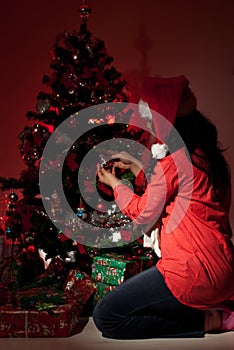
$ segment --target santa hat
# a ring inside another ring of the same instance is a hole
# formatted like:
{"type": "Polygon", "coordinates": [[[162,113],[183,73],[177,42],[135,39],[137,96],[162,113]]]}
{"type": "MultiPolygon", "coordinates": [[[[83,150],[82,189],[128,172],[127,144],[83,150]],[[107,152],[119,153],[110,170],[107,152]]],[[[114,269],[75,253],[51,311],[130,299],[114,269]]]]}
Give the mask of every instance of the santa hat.
{"type": "Polygon", "coordinates": [[[181,75],[181,76],[169,78],[151,77],[144,79],[142,87],[141,98],[139,102],[139,112],[143,118],[152,120],[157,138],[157,143],[152,146],[153,157],[159,159],[163,158],[168,151],[166,141],[174,124],[176,117],[182,117],[188,115],[196,109],[196,98],[189,87],[189,81],[185,76],[181,75]]]}

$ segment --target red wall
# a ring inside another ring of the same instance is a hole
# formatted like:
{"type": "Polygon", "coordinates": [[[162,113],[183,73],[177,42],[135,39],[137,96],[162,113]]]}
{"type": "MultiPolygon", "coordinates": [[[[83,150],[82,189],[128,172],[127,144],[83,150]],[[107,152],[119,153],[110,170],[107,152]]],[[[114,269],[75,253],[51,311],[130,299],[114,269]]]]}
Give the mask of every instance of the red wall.
{"type": "MultiPolygon", "coordinates": [[[[88,4],[92,7],[92,14],[89,20],[89,28],[96,37],[104,40],[109,53],[113,56],[116,68],[123,73],[130,85],[135,101],[143,76],[150,75],[172,76],[183,74],[189,78],[191,86],[197,96],[199,109],[215,122],[218,128],[221,141],[224,147],[228,147],[227,156],[233,169],[234,159],[234,139],[233,135],[234,113],[233,99],[234,95],[234,23],[233,19],[234,1],[189,0],[121,0],[117,1],[103,0],[88,0],[88,4]]],[[[50,50],[58,33],[79,29],[80,21],[78,11],[81,1],[75,0],[66,1],[62,0],[53,1],[43,0],[39,2],[13,0],[5,2],[1,5],[1,14],[0,29],[2,34],[0,62],[1,72],[1,98],[0,157],[0,176],[18,176],[23,164],[19,156],[17,137],[27,122],[25,115],[28,110],[34,110],[37,93],[42,88],[41,81],[43,75],[49,73],[50,50]]]]}

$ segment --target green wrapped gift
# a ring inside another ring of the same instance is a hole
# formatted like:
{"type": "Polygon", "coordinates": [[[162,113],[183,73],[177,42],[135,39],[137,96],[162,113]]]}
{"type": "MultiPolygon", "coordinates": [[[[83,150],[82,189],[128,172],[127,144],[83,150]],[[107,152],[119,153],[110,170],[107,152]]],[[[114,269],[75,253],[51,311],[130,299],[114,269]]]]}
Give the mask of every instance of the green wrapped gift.
{"type": "Polygon", "coordinates": [[[138,273],[139,271],[139,263],[134,259],[126,259],[119,255],[115,254],[105,254],[107,255],[97,256],[93,258],[92,273],[92,280],[112,285],[118,285],[128,278],[138,273]]]}
{"type": "Polygon", "coordinates": [[[116,285],[112,285],[100,282],[95,282],[96,291],[94,295],[94,306],[110,292],[116,287],[116,285]]]}

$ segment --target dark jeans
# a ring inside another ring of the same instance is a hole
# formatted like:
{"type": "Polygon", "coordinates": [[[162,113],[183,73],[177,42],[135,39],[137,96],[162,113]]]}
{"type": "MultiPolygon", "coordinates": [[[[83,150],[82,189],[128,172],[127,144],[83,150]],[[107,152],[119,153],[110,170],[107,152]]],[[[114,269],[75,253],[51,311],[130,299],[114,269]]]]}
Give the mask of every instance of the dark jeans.
{"type": "Polygon", "coordinates": [[[205,316],[204,311],[192,308],[181,304],[172,294],[165,283],[163,277],[156,267],[152,267],[128,279],[124,283],[117,287],[100,301],[94,309],[93,318],[97,328],[101,331],[104,337],[118,339],[140,339],[166,337],[204,337],[204,324],[205,316]]]}

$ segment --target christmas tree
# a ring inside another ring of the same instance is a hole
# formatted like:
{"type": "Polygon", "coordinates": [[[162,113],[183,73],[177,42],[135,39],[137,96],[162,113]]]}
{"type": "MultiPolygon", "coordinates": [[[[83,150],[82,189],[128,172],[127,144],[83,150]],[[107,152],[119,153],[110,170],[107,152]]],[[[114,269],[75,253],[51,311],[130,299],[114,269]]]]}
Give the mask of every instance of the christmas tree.
{"type": "MultiPolygon", "coordinates": [[[[26,116],[30,122],[35,121],[33,126],[27,125],[19,135],[20,145],[20,155],[25,165],[25,169],[21,173],[19,179],[11,178],[0,178],[1,190],[12,190],[8,197],[8,205],[4,225],[6,236],[14,242],[19,241],[21,249],[32,245],[43,250],[48,258],[59,256],[63,259],[68,259],[68,253],[74,251],[74,242],[80,242],[79,251],[83,253],[81,235],[76,220],[61,214],[61,200],[55,188],[51,186],[47,195],[51,216],[45,209],[45,197],[43,202],[40,190],[40,175],[43,182],[43,172],[50,175],[50,186],[57,173],[61,174],[63,189],[66,199],[76,216],[93,228],[94,235],[91,241],[91,246],[99,243],[106,248],[105,239],[110,239],[104,234],[100,240],[98,236],[100,227],[108,229],[108,234],[112,235],[113,242],[121,241],[118,237],[119,231],[114,228],[122,225],[130,232],[131,224],[130,220],[114,207],[106,213],[105,202],[113,200],[113,195],[110,190],[90,179],[89,170],[85,169],[84,190],[88,195],[89,201],[83,198],[77,179],[80,171],[82,177],[81,162],[89,151],[95,149],[96,145],[108,139],[112,140],[119,137],[137,139],[142,135],[141,129],[131,129],[128,124],[132,111],[123,109],[123,103],[128,103],[130,94],[126,82],[115,68],[113,64],[114,59],[108,54],[103,40],[94,37],[87,27],[87,19],[91,12],[85,0],[79,10],[81,19],[80,30],[70,33],[64,32],[58,35],[52,48],[50,66],[52,73],[43,77],[43,82],[45,90],[38,93],[35,111],[29,111],[26,116]],[[54,134],[56,150],[56,158],[43,160],[45,146],[54,134]],[[73,131],[83,127],[84,123],[86,132],[66,150],[66,158],[63,154],[67,139],[69,144],[73,131]],[[83,118],[82,110],[95,106],[87,118],[83,118]],[[56,131],[60,125],[66,125],[66,132],[60,133],[56,131]],[[101,196],[97,202],[93,195],[95,187],[101,196]],[[19,189],[23,192],[21,197],[17,194],[19,189]],[[90,203],[94,204],[93,208],[90,203]]],[[[105,147],[95,155],[103,166],[108,166],[108,151],[105,147]]],[[[120,173],[120,175],[131,180],[130,174],[120,173]]]]}

